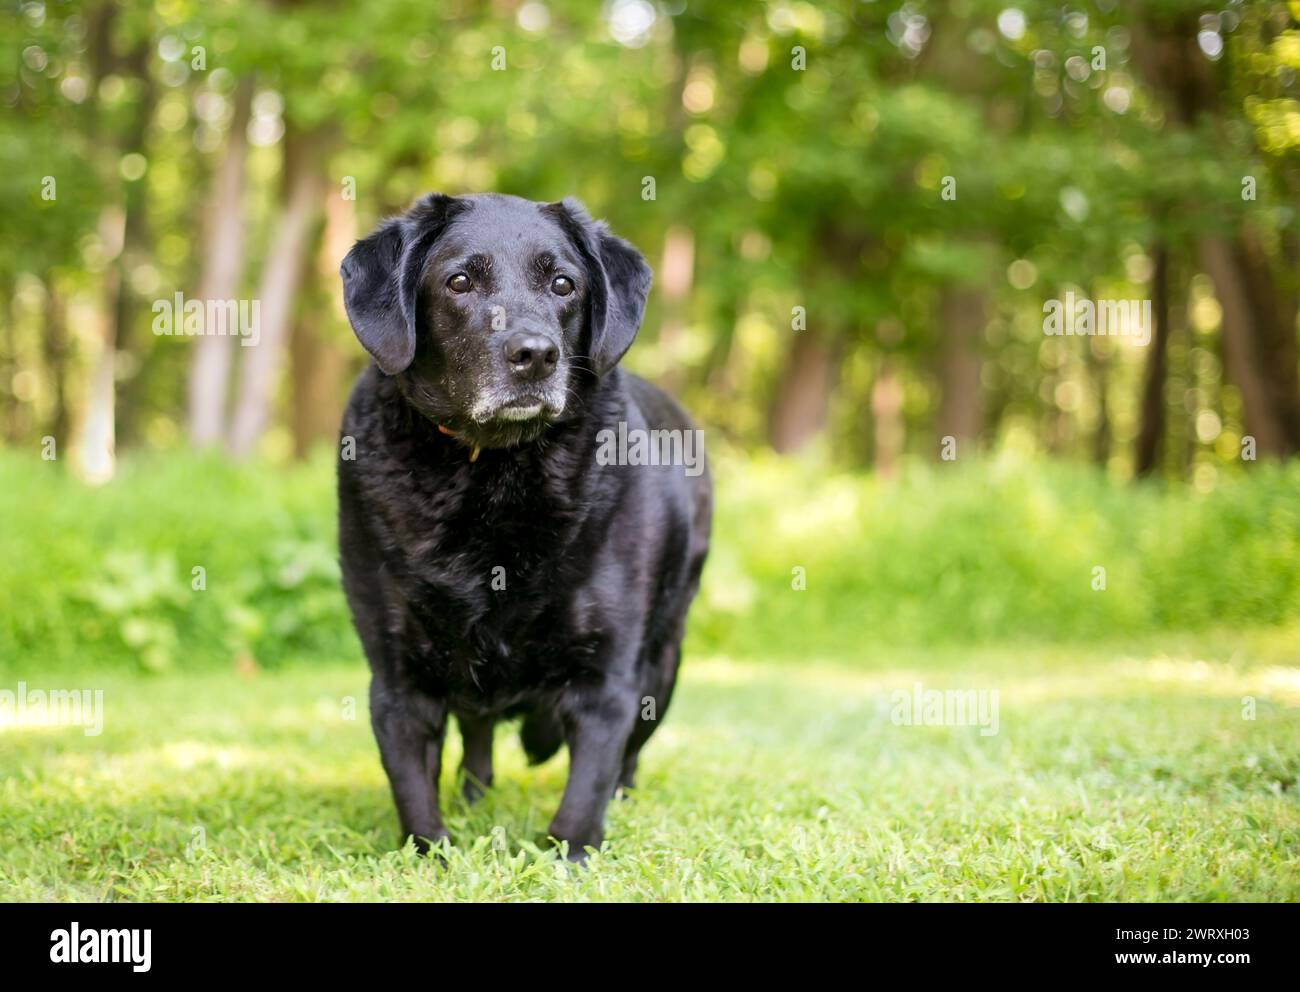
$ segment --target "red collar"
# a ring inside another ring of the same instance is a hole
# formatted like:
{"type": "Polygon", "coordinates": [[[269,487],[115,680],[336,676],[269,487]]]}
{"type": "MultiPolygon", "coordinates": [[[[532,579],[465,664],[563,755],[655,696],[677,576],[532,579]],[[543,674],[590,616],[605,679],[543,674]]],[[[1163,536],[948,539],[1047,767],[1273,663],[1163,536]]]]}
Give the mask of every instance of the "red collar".
{"type": "MultiPolygon", "coordinates": [[[[476,461],[480,453],[480,447],[473,443],[470,447],[469,460],[471,463],[476,461]]],[[[458,434],[452,430],[441,424],[437,424],[438,431],[445,435],[460,439],[458,434]]]]}

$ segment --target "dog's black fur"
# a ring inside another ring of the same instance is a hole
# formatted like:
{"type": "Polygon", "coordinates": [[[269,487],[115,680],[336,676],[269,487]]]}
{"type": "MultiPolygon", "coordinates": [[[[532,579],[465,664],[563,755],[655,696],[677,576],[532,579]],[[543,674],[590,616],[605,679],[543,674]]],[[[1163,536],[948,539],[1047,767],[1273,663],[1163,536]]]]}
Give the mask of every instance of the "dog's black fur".
{"type": "Polygon", "coordinates": [[[371,718],[404,833],[423,851],[448,836],[439,811],[438,782],[447,716],[455,713],[464,743],[464,792],[471,801],[492,779],[492,736],[496,721],[521,714],[523,747],[535,763],[568,743],[569,779],[549,833],[577,860],[602,843],[605,807],[618,786],[631,787],[639,753],[668,706],[675,682],[685,619],[707,554],[711,509],[709,474],[688,475],[681,466],[601,465],[596,455],[601,429],[694,429],[686,415],[666,394],[617,367],[640,325],[651,273],[639,252],[598,224],[574,201],[546,205],[495,195],[452,198],[434,194],[355,245],[342,264],[346,308],[358,338],[376,361],[358,379],[345,415],[339,481],[341,559],[345,592],[372,671],[371,718]]]}

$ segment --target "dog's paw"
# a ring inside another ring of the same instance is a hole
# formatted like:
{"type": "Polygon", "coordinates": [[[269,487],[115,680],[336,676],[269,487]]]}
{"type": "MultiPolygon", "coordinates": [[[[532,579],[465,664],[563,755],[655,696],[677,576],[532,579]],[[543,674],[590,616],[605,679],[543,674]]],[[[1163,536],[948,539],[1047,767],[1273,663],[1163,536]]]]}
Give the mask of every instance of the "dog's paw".
{"type": "Polygon", "coordinates": [[[585,864],[590,851],[599,849],[604,838],[600,836],[581,838],[560,837],[553,832],[538,839],[537,844],[544,849],[548,847],[558,849],[569,862],[579,865],[585,864]]]}
{"type": "Polygon", "coordinates": [[[447,855],[452,843],[451,834],[444,829],[434,832],[429,836],[412,835],[407,837],[407,842],[414,846],[415,853],[422,857],[428,857],[445,865],[447,855]]]}

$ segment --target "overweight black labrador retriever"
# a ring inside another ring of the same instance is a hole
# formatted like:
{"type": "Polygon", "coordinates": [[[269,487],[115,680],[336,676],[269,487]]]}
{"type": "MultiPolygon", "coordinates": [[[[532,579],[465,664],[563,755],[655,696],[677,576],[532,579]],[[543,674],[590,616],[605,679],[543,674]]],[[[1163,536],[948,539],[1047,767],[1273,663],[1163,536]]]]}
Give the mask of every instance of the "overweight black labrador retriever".
{"type": "Polygon", "coordinates": [[[339,480],[340,544],[344,589],[372,672],[371,719],[404,834],[424,852],[448,836],[439,810],[438,785],[447,714],[455,714],[463,740],[464,791],[471,801],[491,780],[494,723],[522,715],[522,745],[533,764],[568,744],[569,778],[549,833],[577,861],[602,843],[605,808],[618,787],[631,787],[639,753],[668,707],[678,668],[684,623],[708,550],[712,489],[702,459],[652,457],[658,449],[689,453],[699,432],[668,396],[617,366],[638,331],[652,275],[641,254],[570,200],[547,205],[500,195],[450,197],[433,193],[353,247],[341,265],[346,309],[357,337],[374,360],[354,387],[344,420],[339,480]]]}

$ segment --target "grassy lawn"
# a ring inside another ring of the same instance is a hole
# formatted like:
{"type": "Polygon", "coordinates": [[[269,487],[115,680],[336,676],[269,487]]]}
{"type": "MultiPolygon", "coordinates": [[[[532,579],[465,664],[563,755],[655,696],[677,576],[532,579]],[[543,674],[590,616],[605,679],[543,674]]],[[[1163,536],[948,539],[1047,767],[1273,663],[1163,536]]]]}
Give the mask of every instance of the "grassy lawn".
{"type": "Polygon", "coordinates": [[[104,688],[106,718],[99,738],[69,727],[0,729],[0,803],[11,844],[0,868],[0,899],[181,900],[1294,900],[1300,897],[1300,690],[1293,631],[1274,629],[1248,636],[1207,633],[1086,648],[862,649],[858,655],[748,661],[716,656],[689,656],[672,710],[643,758],[640,788],[610,810],[607,848],[578,869],[535,844],[560,798],[566,759],[527,769],[512,726],[497,732],[497,784],[481,804],[466,809],[453,786],[459,741],[451,734],[444,774],[445,807],[456,843],[446,868],[395,849],[395,816],[365,713],[367,674],[360,661],[298,664],[241,678],[226,671],[50,677],[52,685],[104,688]],[[892,693],[920,681],[928,689],[993,689],[999,694],[998,733],[985,737],[974,727],[899,726],[892,721],[892,693]],[[1254,720],[1243,718],[1243,696],[1255,700],[1254,720]]]}
{"type": "Polygon", "coordinates": [[[560,801],[566,758],[527,769],[513,727],[498,732],[496,786],[480,806],[465,808],[454,785],[459,736],[449,737],[443,804],[457,843],[445,869],[396,849],[397,821],[365,713],[368,675],[338,587],[332,458],[279,468],[181,456],[130,461],[113,485],[92,491],[42,461],[0,455],[0,689],[104,689],[104,733],[88,738],[77,728],[6,727],[0,706],[0,823],[14,842],[0,861],[0,899],[236,900],[365,899],[1300,900],[1300,463],[1226,478],[1210,490],[1117,484],[1087,468],[1002,459],[951,470],[916,464],[897,484],[720,452],[716,544],[692,615],[683,676],[671,710],[643,757],[637,794],[612,806],[605,850],[575,869],[537,842],[560,801]],[[896,721],[894,694],[915,687],[997,692],[997,734],[971,726],[905,726],[896,721]]]}

